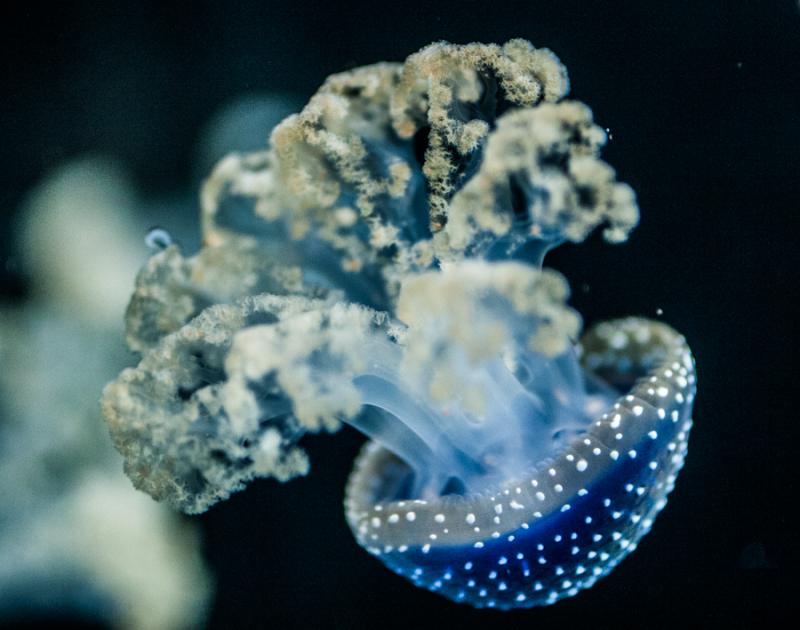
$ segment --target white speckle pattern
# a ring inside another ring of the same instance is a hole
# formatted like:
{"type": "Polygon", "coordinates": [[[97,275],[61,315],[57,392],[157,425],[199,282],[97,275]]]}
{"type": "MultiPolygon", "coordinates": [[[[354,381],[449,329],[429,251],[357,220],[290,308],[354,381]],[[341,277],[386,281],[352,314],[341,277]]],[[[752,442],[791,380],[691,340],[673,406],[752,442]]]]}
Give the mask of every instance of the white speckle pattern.
{"type": "MultiPolygon", "coordinates": [[[[348,517],[356,537],[365,544],[370,534],[380,537],[373,554],[418,585],[477,607],[508,608],[548,605],[592,586],[598,579],[608,574],[650,529],[656,514],[663,508],[684,460],[691,423],[690,414],[694,391],[693,362],[683,339],[659,322],[653,324],[648,344],[663,344],[641,349],[630,341],[641,320],[623,320],[613,325],[623,337],[616,336],[618,358],[603,357],[595,366],[626,364],[618,353],[630,352],[635,359],[626,363],[648,365],[649,374],[614,405],[614,413],[603,416],[589,431],[534,471],[522,484],[519,479],[476,501],[452,495],[422,506],[412,501],[382,503],[383,523],[405,523],[402,528],[373,527],[378,505],[368,506],[356,498],[358,482],[367,470],[377,470],[388,454],[375,445],[369,445],[360,459],[348,490],[348,517]],[[407,545],[407,552],[384,552],[385,545],[407,545]],[[433,533],[437,536],[434,543],[421,542],[433,533]],[[453,523],[444,534],[440,525],[453,523]],[[610,443],[619,444],[618,450],[604,446],[610,443]],[[554,531],[547,539],[540,532],[554,531]],[[676,395],[684,391],[683,402],[676,395]]],[[[594,331],[593,348],[614,348],[597,342],[609,339],[602,328],[594,331]]],[[[584,354],[584,362],[595,354],[584,354]]]]}

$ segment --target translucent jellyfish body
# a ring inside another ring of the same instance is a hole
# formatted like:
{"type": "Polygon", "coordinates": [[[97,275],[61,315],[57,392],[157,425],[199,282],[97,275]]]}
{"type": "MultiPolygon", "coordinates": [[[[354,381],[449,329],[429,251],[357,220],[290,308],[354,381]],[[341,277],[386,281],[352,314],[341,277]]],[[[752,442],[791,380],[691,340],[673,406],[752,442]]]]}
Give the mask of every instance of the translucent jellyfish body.
{"type": "Polygon", "coordinates": [[[279,124],[264,152],[230,156],[219,163],[201,192],[204,248],[188,258],[173,244],[154,254],[141,272],[127,314],[128,344],[144,356],[104,390],[103,412],[134,485],[186,512],[200,513],[260,475],[285,481],[310,470],[300,441],[308,432],[335,431],[345,422],[371,438],[357,462],[347,490],[346,515],[357,541],[391,568],[419,585],[473,606],[526,607],[550,603],[590,586],[633,549],[665,502],[685,455],[695,383],[692,357],[682,337],[664,324],[633,318],[596,325],[578,342],[582,320],[567,304],[568,286],[561,274],[540,268],[547,251],[565,241],[579,242],[599,226],[608,242],[623,242],[639,218],[634,194],[598,156],[606,137],[584,104],[562,100],[568,88],[566,71],[553,54],[516,39],[502,46],[434,44],[409,57],[405,64],[378,64],[329,78],[303,111],[279,124]]]}

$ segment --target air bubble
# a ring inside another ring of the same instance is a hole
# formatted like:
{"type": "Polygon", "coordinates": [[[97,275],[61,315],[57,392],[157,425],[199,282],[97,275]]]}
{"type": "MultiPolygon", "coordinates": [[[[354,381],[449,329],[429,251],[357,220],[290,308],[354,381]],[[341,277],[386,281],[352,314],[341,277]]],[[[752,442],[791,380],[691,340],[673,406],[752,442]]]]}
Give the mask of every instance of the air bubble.
{"type": "Polygon", "coordinates": [[[147,233],[144,240],[147,247],[155,251],[162,251],[169,247],[173,243],[173,239],[168,231],[159,227],[152,227],[147,233]]]}

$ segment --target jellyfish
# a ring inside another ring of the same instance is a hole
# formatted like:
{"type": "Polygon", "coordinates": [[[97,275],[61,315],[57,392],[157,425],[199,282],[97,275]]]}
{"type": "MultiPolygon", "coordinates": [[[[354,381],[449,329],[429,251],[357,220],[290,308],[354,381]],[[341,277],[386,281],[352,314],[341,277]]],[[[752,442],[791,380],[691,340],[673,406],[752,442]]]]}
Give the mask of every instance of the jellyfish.
{"type": "Polygon", "coordinates": [[[606,137],[586,105],[565,99],[569,85],[566,70],[554,54],[520,39],[501,45],[432,43],[400,64],[380,63],[329,77],[302,111],[276,126],[265,151],[227,156],[218,164],[201,189],[202,249],[188,257],[174,243],[153,254],[141,271],[126,313],[127,341],[142,359],[104,389],[103,414],[134,486],[186,513],[201,513],[260,476],[285,481],[310,471],[302,437],[350,425],[368,437],[345,489],[345,516],[358,544],[415,585],[475,607],[524,608],[550,604],[590,587],[632,552],[666,502],[686,454],[696,382],[693,358],[684,337],[662,322],[633,317],[597,323],[581,335],[581,316],[568,305],[569,286],[562,274],[542,266],[548,251],[564,242],[580,243],[597,227],[609,243],[622,243],[639,220],[635,194],[599,156],[606,137]]]}

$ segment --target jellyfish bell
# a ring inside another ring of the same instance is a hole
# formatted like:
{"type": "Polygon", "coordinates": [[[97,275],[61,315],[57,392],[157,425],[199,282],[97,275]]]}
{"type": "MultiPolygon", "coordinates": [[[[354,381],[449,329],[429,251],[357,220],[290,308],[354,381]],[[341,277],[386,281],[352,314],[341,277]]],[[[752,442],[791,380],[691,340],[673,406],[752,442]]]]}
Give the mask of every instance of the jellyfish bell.
{"type": "Polygon", "coordinates": [[[360,545],[394,571],[420,586],[461,603],[503,609],[550,604],[590,587],[636,548],[638,541],[649,531],[657,513],[664,507],[686,454],[695,386],[694,362],[684,339],[668,326],[638,317],[601,323],[587,332],[582,341],[582,363],[621,393],[612,406],[568,442],[501,482],[476,494],[449,494],[427,499],[398,495],[411,471],[405,463],[376,442],[368,442],[356,462],[347,487],[345,506],[348,523],[360,545]]]}

